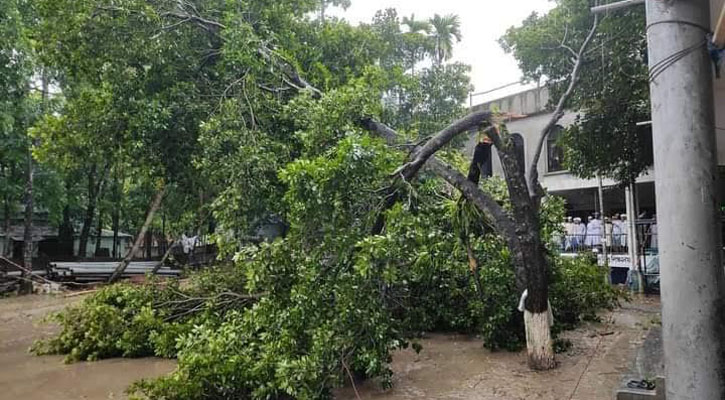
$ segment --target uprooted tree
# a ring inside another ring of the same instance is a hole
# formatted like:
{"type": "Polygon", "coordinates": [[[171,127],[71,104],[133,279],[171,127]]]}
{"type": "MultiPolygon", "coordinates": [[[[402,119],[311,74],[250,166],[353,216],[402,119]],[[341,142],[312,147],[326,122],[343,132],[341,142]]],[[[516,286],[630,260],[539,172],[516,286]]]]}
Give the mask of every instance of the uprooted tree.
{"type": "MultiPolygon", "coordinates": [[[[260,299],[259,318],[216,321],[231,329],[230,338],[240,330],[258,342],[258,332],[282,324],[293,333],[308,336],[309,330],[304,329],[303,322],[287,328],[290,321],[270,316],[291,307],[304,308],[308,302],[302,295],[318,301],[316,310],[335,317],[317,325],[329,330],[302,343],[313,343],[320,359],[313,362],[369,369],[371,376],[384,370],[377,362],[389,351],[388,344],[373,340],[375,364],[365,364],[367,355],[328,354],[324,336],[342,333],[359,335],[349,339],[356,350],[369,339],[346,327],[345,314],[363,319],[371,335],[382,329],[387,316],[377,307],[391,284],[362,278],[356,269],[373,268],[356,264],[359,254],[356,243],[375,239],[388,225],[375,223],[372,239],[357,230],[367,217],[360,210],[379,199],[373,195],[372,182],[364,180],[366,192],[360,194],[367,202],[344,208],[360,198],[331,204],[327,197],[314,198],[317,209],[306,209],[304,202],[314,195],[340,189],[329,185],[331,172],[350,192],[360,189],[348,181],[353,173],[370,180],[372,164],[353,165],[380,152],[370,144],[355,142],[355,135],[347,132],[357,123],[396,145],[404,136],[375,118],[359,118],[365,107],[348,104],[347,110],[334,94],[359,93],[366,88],[350,84],[374,69],[369,58],[376,54],[375,48],[358,59],[345,60],[335,47],[328,49],[333,56],[328,70],[311,56],[304,61],[293,60],[283,45],[289,40],[289,48],[304,48],[305,38],[321,39],[303,28],[306,24],[280,23],[274,36],[254,18],[270,18],[270,24],[312,11],[317,3],[283,2],[290,10],[275,9],[280,14],[269,17],[266,2],[255,5],[265,12],[233,9],[227,15],[219,12],[227,2],[218,1],[218,8],[188,1],[161,1],[150,10],[145,1],[85,2],[80,12],[46,0],[47,19],[64,13],[80,13],[85,24],[67,26],[69,32],[60,31],[66,46],[76,37],[83,43],[87,27],[93,27],[98,34],[130,31],[123,48],[106,48],[117,41],[94,41],[88,54],[102,54],[129,63],[108,67],[107,61],[91,59],[83,52],[70,59],[62,47],[49,40],[50,52],[58,48],[59,62],[82,63],[90,71],[109,71],[102,77],[120,90],[115,109],[134,109],[135,119],[120,122],[129,122],[128,135],[141,135],[145,146],[129,146],[149,161],[145,165],[162,170],[157,176],[177,169],[192,156],[171,165],[184,143],[200,139],[214,159],[208,170],[233,170],[229,180],[221,180],[217,201],[221,204],[216,215],[240,214],[239,207],[259,213],[286,210],[295,219],[308,223],[309,232],[323,231],[310,247],[285,248],[286,242],[266,246],[251,256],[257,264],[249,262],[249,287],[317,279],[318,268],[325,287],[315,282],[304,286],[304,293],[286,296],[289,287],[283,286],[260,299]],[[346,230],[321,229],[319,221],[331,215],[347,223],[346,230]],[[146,57],[149,36],[161,57],[146,57]],[[297,145],[292,151],[279,145],[292,141],[297,145]],[[306,159],[294,160],[289,153],[305,154],[306,159]],[[334,298],[339,309],[324,308],[334,298]],[[171,139],[183,144],[178,149],[169,145],[171,139]],[[139,29],[112,29],[118,24],[139,29]],[[270,206],[283,200],[289,203],[275,208],[270,206]],[[189,44],[189,49],[180,49],[177,42],[189,44]],[[291,269],[295,266],[306,269],[306,274],[291,269]],[[264,202],[248,202],[249,199],[264,198],[264,202]],[[348,297],[340,297],[340,286],[348,297]],[[287,32],[286,29],[300,29],[302,32],[287,32]],[[270,326],[261,326],[266,317],[270,326]]],[[[596,28],[596,20],[573,60],[567,89],[561,96],[551,119],[542,131],[527,174],[516,155],[513,140],[494,113],[480,110],[454,122],[421,145],[402,144],[411,151],[408,160],[391,175],[397,182],[407,184],[424,168],[456,187],[466,199],[484,214],[508,247],[518,293],[528,290],[524,323],[532,368],[545,369],[555,366],[548,312],[550,270],[540,229],[539,214],[545,192],[539,187],[537,165],[546,136],[561,116],[584,63],[582,57],[596,28]],[[472,129],[485,129],[502,161],[510,209],[478,186],[476,180],[468,178],[435,156],[455,137],[472,129]]],[[[318,46],[359,40],[363,51],[370,32],[329,23],[318,46]]],[[[375,111],[383,91],[370,90],[369,96],[359,96],[375,111]]],[[[383,209],[393,209],[400,199],[395,190],[387,193],[383,209]]],[[[299,354],[299,346],[288,346],[295,363],[313,363],[299,354]]],[[[391,156],[374,172],[380,176],[394,158],[397,166],[400,160],[391,156]]],[[[229,227],[239,232],[253,224],[242,217],[238,225],[229,227]]],[[[327,383],[317,374],[317,364],[304,364],[309,374],[327,383]]],[[[272,392],[280,387],[295,390],[302,385],[276,383],[278,386],[265,388],[272,392]]],[[[304,246],[311,241],[300,228],[298,240],[304,246]]],[[[241,363],[240,373],[260,372],[241,363]]],[[[291,364],[265,365],[263,372],[291,364]]],[[[198,342],[201,353],[206,342],[198,342]]],[[[246,354],[255,361],[258,354],[246,354]]],[[[265,349],[276,356],[275,348],[265,349]]],[[[305,58],[304,50],[295,55],[305,58]]]]}

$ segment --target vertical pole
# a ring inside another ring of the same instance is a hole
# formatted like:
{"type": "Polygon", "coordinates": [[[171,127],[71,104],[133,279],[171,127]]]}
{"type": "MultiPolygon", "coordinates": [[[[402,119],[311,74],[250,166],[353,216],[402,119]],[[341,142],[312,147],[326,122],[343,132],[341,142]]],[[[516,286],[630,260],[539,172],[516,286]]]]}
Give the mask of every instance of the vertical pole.
{"type": "Polygon", "coordinates": [[[716,154],[714,118],[712,67],[704,42],[710,22],[708,0],[669,1],[647,0],[647,34],[650,70],[660,66],[665,69],[653,79],[650,85],[652,111],[656,199],[659,231],[663,331],[666,383],[666,398],[670,400],[725,399],[724,306],[725,276],[722,265],[720,224],[718,216],[716,154]],[[667,58],[693,46],[698,46],[670,65],[667,58]]]}
{"type": "Polygon", "coordinates": [[[600,175],[598,178],[598,191],[600,214],[600,219],[602,226],[602,253],[604,260],[603,264],[609,274],[608,251],[607,246],[611,238],[606,231],[605,214],[604,210],[603,189],[602,179],[600,175]]]}
{"type": "Polygon", "coordinates": [[[631,262],[629,276],[631,280],[636,282],[636,286],[631,289],[635,289],[640,293],[644,293],[644,284],[642,275],[640,273],[639,263],[638,240],[636,228],[636,219],[637,215],[634,197],[635,197],[635,192],[634,183],[630,183],[629,186],[625,188],[627,220],[627,230],[628,234],[627,239],[628,252],[631,262]]]}

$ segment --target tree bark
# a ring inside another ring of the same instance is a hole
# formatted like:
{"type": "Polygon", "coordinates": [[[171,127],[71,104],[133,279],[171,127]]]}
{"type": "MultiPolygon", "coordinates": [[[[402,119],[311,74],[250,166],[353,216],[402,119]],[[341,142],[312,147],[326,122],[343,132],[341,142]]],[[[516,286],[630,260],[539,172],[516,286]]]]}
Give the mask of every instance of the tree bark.
{"type": "Polygon", "coordinates": [[[102,222],[103,212],[102,208],[99,205],[98,210],[98,214],[97,229],[96,234],[95,249],[94,253],[95,257],[100,257],[100,251],[102,243],[102,230],[103,226],[102,222]]]}
{"type": "Polygon", "coordinates": [[[32,292],[32,284],[30,280],[30,274],[26,271],[32,271],[33,235],[32,237],[33,223],[33,189],[34,167],[32,156],[32,144],[28,146],[27,160],[26,181],[24,205],[25,206],[24,219],[23,254],[23,265],[25,269],[22,274],[26,279],[22,280],[19,286],[19,293],[26,294],[32,292]]]}
{"type": "Polygon", "coordinates": [[[8,256],[11,251],[11,245],[10,230],[12,213],[9,196],[5,196],[4,201],[3,209],[4,213],[3,229],[4,235],[5,233],[4,239],[2,256],[8,256]]]}
{"type": "MultiPolygon", "coordinates": [[[[62,221],[59,227],[58,240],[59,251],[60,255],[69,258],[74,256],[74,227],[72,226],[70,204],[66,203],[63,208],[62,217],[62,221]]],[[[66,193],[70,193],[73,185],[72,177],[66,177],[65,186],[66,193]]]]}
{"type": "Polygon", "coordinates": [[[150,259],[151,257],[152,237],[152,231],[148,230],[147,231],[144,238],[144,246],[145,258],[150,259]]]}
{"type": "Polygon", "coordinates": [[[88,195],[85,213],[79,239],[78,257],[83,258],[87,258],[87,244],[91,227],[95,213],[96,199],[97,195],[96,190],[96,185],[97,165],[93,163],[87,177],[88,181],[87,183],[88,195]]]}
{"type": "Polygon", "coordinates": [[[160,206],[162,200],[166,190],[165,187],[157,192],[150,206],[143,224],[135,239],[133,246],[127,253],[122,261],[118,265],[109,279],[108,283],[112,283],[120,278],[133,257],[140,247],[143,240],[156,212],[160,206]]]}
{"type": "Polygon", "coordinates": [[[113,234],[112,255],[113,259],[118,258],[119,254],[119,246],[118,239],[119,241],[120,218],[118,207],[114,207],[112,214],[112,226],[113,234]]]}
{"type": "Polygon", "coordinates": [[[70,206],[66,204],[63,209],[63,220],[59,228],[58,243],[59,241],[59,249],[62,256],[72,257],[74,254],[74,229],[71,221],[70,210],[70,206]]]}
{"type": "MultiPolygon", "coordinates": [[[[484,125],[485,121],[469,115],[435,135],[423,146],[415,151],[410,161],[399,168],[397,173],[405,179],[410,179],[424,166],[460,190],[464,196],[483,212],[490,220],[497,231],[503,235],[511,252],[517,287],[522,293],[524,288],[529,292],[524,309],[535,317],[527,320],[536,324],[527,326],[527,349],[529,349],[529,365],[534,369],[544,370],[555,367],[555,362],[550,329],[548,322],[548,284],[546,259],[539,229],[538,208],[535,204],[538,200],[529,196],[526,177],[515,150],[514,144],[509,135],[502,136],[496,128],[489,129],[488,135],[497,149],[502,165],[512,207],[511,216],[497,203],[480,189],[478,185],[450,166],[436,158],[434,154],[455,136],[471,127],[484,125]],[[461,121],[477,121],[478,123],[465,128],[461,121]],[[540,314],[546,317],[546,324],[539,323],[540,314]]],[[[375,121],[364,124],[387,139],[392,139],[395,134],[393,130],[375,121]]],[[[468,173],[475,177],[475,170],[468,173]]]]}
{"type": "Polygon", "coordinates": [[[118,175],[118,170],[116,170],[114,183],[113,194],[113,200],[114,204],[112,207],[112,211],[111,215],[112,221],[113,238],[112,253],[112,257],[115,259],[120,256],[119,241],[120,219],[121,197],[120,181],[118,175]]]}
{"type": "Polygon", "coordinates": [[[93,222],[95,214],[95,210],[98,204],[98,200],[102,192],[108,170],[110,164],[106,163],[99,175],[96,164],[92,166],[88,176],[88,199],[85,216],[79,240],[79,257],[86,257],[87,244],[90,232],[90,228],[93,222]]]}
{"type": "Polygon", "coordinates": [[[172,242],[168,247],[165,252],[162,258],[159,262],[153,269],[151,272],[152,276],[153,275],[157,274],[159,270],[164,264],[168,258],[170,256],[173,249],[176,245],[176,242],[172,242]]]}
{"type": "Polygon", "coordinates": [[[555,368],[556,364],[553,351],[553,341],[549,324],[549,315],[548,311],[538,312],[535,313],[528,310],[524,310],[524,321],[527,345],[528,363],[531,368],[537,370],[545,370],[555,368]]]}

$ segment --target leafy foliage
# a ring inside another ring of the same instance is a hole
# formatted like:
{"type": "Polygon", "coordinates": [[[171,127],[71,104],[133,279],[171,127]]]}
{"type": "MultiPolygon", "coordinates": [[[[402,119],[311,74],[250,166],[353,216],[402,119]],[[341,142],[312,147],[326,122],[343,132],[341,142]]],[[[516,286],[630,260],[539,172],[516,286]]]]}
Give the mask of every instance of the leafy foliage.
{"type": "Polygon", "coordinates": [[[596,259],[590,255],[582,255],[575,258],[561,258],[556,261],[556,268],[552,269],[550,296],[556,324],[561,328],[571,328],[575,326],[582,320],[593,320],[597,318],[597,311],[604,309],[611,309],[618,305],[620,300],[626,297],[626,293],[620,289],[604,283],[607,279],[608,271],[596,264],[596,259]]]}
{"type": "MultiPolygon", "coordinates": [[[[56,317],[64,329],[58,337],[35,345],[36,352],[68,354],[68,361],[109,357],[155,355],[178,358],[178,369],[169,376],[137,383],[130,390],[149,398],[186,399],[243,397],[254,398],[330,398],[332,389],[353,376],[377,377],[383,385],[389,385],[391,352],[429,330],[448,330],[481,335],[486,348],[519,349],[524,341],[523,320],[516,308],[518,298],[508,252],[500,239],[493,234],[471,235],[470,240],[480,261],[480,282],[485,291],[483,302],[479,297],[453,222],[458,200],[446,194],[446,188],[437,180],[425,179],[407,203],[399,204],[388,211],[386,232],[375,237],[365,234],[363,213],[355,211],[373,207],[363,195],[385,176],[365,176],[370,169],[384,171],[396,156],[374,140],[350,136],[330,152],[310,162],[296,162],[286,168],[283,179],[291,184],[284,198],[297,217],[287,238],[246,248],[236,254],[235,266],[194,274],[188,287],[154,284],[138,287],[123,284],[110,286],[56,317]],[[305,207],[314,207],[321,198],[332,198],[338,207],[308,217],[305,207]],[[255,304],[232,300],[249,293],[261,295],[255,304]],[[339,175],[350,179],[348,185],[331,185],[339,175]]],[[[568,328],[581,319],[593,317],[599,308],[613,306],[620,295],[603,280],[602,270],[588,259],[554,260],[552,302],[557,322],[568,328]]],[[[551,202],[549,208],[545,225],[558,222],[557,202],[551,202]]],[[[494,180],[487,186],[503,186],[494,180]]]]}
{"type": "MultiPolygon", "coordinates": [[[[624,184],[632,182],[651,165],[651,134],[637,127],[635,123],[649,120],[649,90],[644,11],[640,6],[617,11],[617,15],[606,15],[602,17],[589,48],[585,54],[579,82],[567,107],[580,114],[576,122],[566,130],[560,141],[565,147],[565,163],[572,172],[586,179],[599,175],[612,178],[624,184]]],[[[519,27],[511,27],[500,40],[504,49],[514,55],[526,78],[537,81],[546,76],[552,102],[556,102],[566,87],[571,69],[572,52],[578,50],[592,25],[593,16],[590,11],[591,2],[584,0],[557,0],[556,7],[544,15],[531,14],[519,27]]]]}
{"type": "MultiPolygon", "coordinates": [[[[154,282],[142,286],[116,285],[105,288],[55,317],[62,327],[60,335],[35,345],[35,352],[67,354],[68,361],[153,355],[178,358],[178,368],[169,376],[137,383],[130,389],[140,396],[169,399],[243,398],[330,398],[333,389],[353,377],[375,378],[389,386],[391,353],[428,330],[451,330],[481,335],[485,347],[515,349],[524,341],[522,316],[516,309],[518,297],[508,249],[482,218],[442,181],[426,175],[390,186],[390,176],[408,155],[361,130],[358,122],[367,117],[383,118],[417,141],[461,115],[469,85],[467,65],[445,64],[460,33],[456,16],[435,17],[432,22],[436,46],[432,46],[426,25],[405,19],[405,33],[394,9],[379,12],[370,24],[354,27],[340,20],[314,21],[307,15],[326,7],[330,1],[256,0],[242,1],[41,0],[39,6],[40,53],[45,63],[55,66],[65,101],[57,115],[48,116],[35,129],[43,143],[35,155],[58,164],[71,179],[85,168],[74,155],[89,153],[92,166],[111,157],[115,196],[128,220],[141,219],[144,205],[159,180],[170,189],[164,208],[176,231],[184,231],[211,214],[224,255],[233,254],[233,265],[192,274],[189,284],[154,282]],[[289,227],[282,237],[252,245],[245,239],[273,216],[289,227]],[[373,223],[391,191],[403,200],[385,211],[385,230],[372,236],[373,223]],[[470,273],[464,237],[481,264],[477,275],[470,273]],[[432,47],[437,65],[415,72],[415,66],[432,47]],[[300,88],[300,79],[307,79],[321,91],[300,88]],[[306,71],[297,80],[289,71],[306,71]]],[[[583,303],[569,304],[601,289],[589,265],[554,263],[553,279],[586,281],[574,294],[564,282],[556,306],[571,321],[596,310],[583,303]]],[[[549,238],[561,219],[561,202],[547,201],[541,209],[542,235],[549,238]]],[[[500,179],[487,179],[481,186],[509,211],[506,188],[500,179]]],[[[452,147],[442,155],[463,169],[468,162],[452,147]]],[[[75,182],[68,179],[68,194],[73,196],[75,182]]]]}

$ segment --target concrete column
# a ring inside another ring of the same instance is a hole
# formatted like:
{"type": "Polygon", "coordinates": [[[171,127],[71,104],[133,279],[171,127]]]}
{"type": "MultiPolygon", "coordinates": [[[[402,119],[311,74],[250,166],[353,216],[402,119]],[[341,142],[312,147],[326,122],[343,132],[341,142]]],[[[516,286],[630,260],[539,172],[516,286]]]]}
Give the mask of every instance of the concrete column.
{"type": "MultiPolygon", "coordinates": [[[[607,246],[610,244],[611,236],[607,236],[608,232],[607,234],[605,219],[605,212],[603,194],[604,196],[602,181],[601,175],[598,178],[598,191],[600,214],[600,219],[602,226],[602,253],[604,260],[603,265],[609,270],[608,255],[608,251],[607,246]]],[[[608,275],[608,280],[610,277],[610,271],[607,271],[608,275]]]]}
{"type": "Polygon", "coordinates": [[[634,271],[638,270],[637,246],[637,242],[635,224],[636,214],[634,210],[634,205],[633,194],[631,189],[632,183],[629,186],[625,188],[625,200],[627,220],[627,241],[628,253],[631,261],[631,265],[630,269],[634,271]]]}
{"type": "Polygon", "coordinates": [[[684,400],[725,399],[725,314],[723,299],[725,291],[725,275],[723,271],[716,180],[716,149],[714,123],[712,66],[703,43],[709,24],[709,0],[666,1],[647,0],[648,47],[650,70],[657,69],[661,62],[669,57],[698,44],[703,44],[669,66],[650,85],[652,108],[653,133],[660,260],[666,386],[667,400],[684,400]]]}

